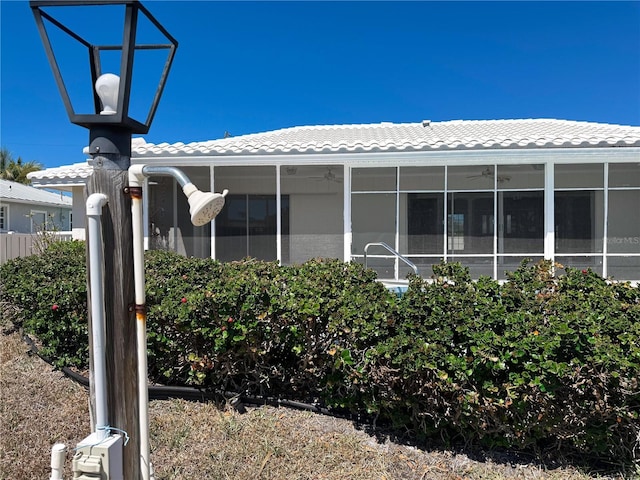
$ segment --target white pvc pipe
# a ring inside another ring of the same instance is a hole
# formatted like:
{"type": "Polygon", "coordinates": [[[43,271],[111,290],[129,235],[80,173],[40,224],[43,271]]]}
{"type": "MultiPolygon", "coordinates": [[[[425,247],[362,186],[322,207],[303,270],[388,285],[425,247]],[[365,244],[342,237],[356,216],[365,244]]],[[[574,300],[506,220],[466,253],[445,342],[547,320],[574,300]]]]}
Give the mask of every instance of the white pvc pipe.
{"type": "Polygon", "coordinates": [[[51,473],[50,480],[63,480],[64,464],[66,457],[67,450],[66,445],[61,443],[56,443],[58,444],[53,445],[51,452],[51,473]]]}
{"type": "Polygon", "coordinates": [[[87,217],[90,281],[91,310],[92,326],[92,343],[94,366],[94,374],[93,378],[95,397],[95,426],[96,434],[99,440],[104,440],[109,434],[108,430],[104,428],[108,426],[107,396],[106,381],[105,332],[104,274],[103,249],[102,229],[101,224],[102,207],[107,203],[108,199],[106,195],[100,193],[96,193],[89,196],[86,202],[86,213],[87,217]]]}
{"type": "Polygon", "coordinates": [[[128,171],[129,177],[129,186],[132,202],[132,218],[134,275],[136,314],[136,333],[139,409],[140,447],[141,470],[143,480],[150,480],[151,474],[149,435],[148,389],[147,370],[146,298],[145,294],[143,201],[142,188],[145,178],[152,175],[171,176],[176,179],[182,187],[192,210],[192,221],[195,225],[199,225],[198,221],[202,219],[199,215],[203,212],[203,205],[210,206],[212,201],[218,201],[229,193],[225,190],[222,194],[202,194],[182,171],[174,167],[138,165],[130,166],[128,171]]]}
{"type": "MultiPolygon", "coordinates": [[[[147,366],[146,300],[145,290],[143,212],[143,201],[141,192],[132,191],[132,218],[134,277],[136,313],[136,333],[138,380],[139,412],[140,447],[140,467],[143,480],[149,480],[151,476],[149,430],[148,393],[147,366]]],[[[129,168],[129,189],[142,187],[144,176],[142,172],[143,166],[137,165],[129,168]]]]}

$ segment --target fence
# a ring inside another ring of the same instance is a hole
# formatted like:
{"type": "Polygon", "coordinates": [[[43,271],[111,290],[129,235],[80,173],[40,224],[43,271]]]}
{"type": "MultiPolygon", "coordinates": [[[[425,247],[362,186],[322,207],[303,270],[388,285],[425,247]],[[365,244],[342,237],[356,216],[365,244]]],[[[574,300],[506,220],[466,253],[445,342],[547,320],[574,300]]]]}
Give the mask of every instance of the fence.
{"type": "Polygon", "coordinates": [[[32,234],[4,233],[0,234],[0,264],[4,263],[8,260],[18,257],[31,255],[38,252],[47,242],[54,241],[67,241],[72,239],[72,232],[44,232],[42,233],[32,234]]]}

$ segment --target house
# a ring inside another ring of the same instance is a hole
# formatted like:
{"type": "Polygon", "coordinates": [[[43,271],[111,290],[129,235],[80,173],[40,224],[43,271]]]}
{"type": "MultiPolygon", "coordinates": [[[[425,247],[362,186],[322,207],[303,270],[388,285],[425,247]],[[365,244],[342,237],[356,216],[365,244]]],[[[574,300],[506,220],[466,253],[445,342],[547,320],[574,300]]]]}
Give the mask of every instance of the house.
{"type": "Polygon", "coordinates": [[[71,227],[72,218],[71,211],[72,199],[59,193],[55,193],[43,190],[19,183],[6,180],[0,180],[0,233],[34,233],[44,230],[69,231],[71,227]]]}
{"type": "MultiPolygon", "coordinates": [[[[380,278],[401,280],[412,270],[404,260],[414,263],[425,277],[439,260],[457,261],[469,267],[474,278],[485,275],[501,280],[525,258],[550,259],[575,268],[590,268],[601,275],[623,280],[640,280],[640,127],[550,119],[518,120],[456,121],[296,127],[202,142],[150,144],[138,138],[133,141],[132,163],[180,167],[201,190],[230,191],[224,208],[213,224],[195,228],[189,221],[187,202],[172,177],[151,178],[143,192],[146,209],[146,240],[149,248],[173,249],[186,255],[233,261],[248,256],[290,264],[318,256],[365,262],[377,270],[380,278]]],[[[83,182],[92,172],[87,163],[30,173],[34,186],[68,188],[74,192],[74,205],[81,207],[83,182]]]]}

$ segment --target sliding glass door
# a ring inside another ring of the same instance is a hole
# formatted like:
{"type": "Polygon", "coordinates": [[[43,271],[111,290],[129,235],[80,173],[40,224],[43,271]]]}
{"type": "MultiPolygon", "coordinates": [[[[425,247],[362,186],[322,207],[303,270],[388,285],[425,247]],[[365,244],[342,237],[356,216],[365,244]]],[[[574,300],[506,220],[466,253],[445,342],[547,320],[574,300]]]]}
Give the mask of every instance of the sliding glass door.
{"type": "MultiPolygon", "coordinates": [[[[250,257],[268,261],[277,259],[276,240],[276,198],[272,195],[227,195],[225,207],[216,219],[216,237],[219,246],[218,257],[221,261],[230,261],[250,257]]],[[[288,203],[285,196],[283,202],[285,211],[288,203]]]]}

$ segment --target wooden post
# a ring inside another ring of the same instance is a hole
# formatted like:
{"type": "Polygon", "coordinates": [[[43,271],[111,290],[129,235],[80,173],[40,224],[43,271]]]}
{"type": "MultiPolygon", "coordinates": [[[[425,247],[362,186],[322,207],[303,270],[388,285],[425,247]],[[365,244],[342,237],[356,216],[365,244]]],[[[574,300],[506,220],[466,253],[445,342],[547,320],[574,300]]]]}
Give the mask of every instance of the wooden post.
{"type": "MultiPolygon", "coordinates": [[[[136,329],[131,208],[131,201],[128,191],[128,169],[130,162],[130,155],[102,153],[93,155],[94,172],[87,182],[86,196],[96,193],[104,193],[109,199],[103,210],[102,225],[104,243],[105,301],[105,340],[108,414],[109,426],[127,433],[130,441],[123,448],[123,478],[127,480],[137,480],[141,478],[140,463],[140,435],[138,419],[139,401],[137,387],[136,329]]],[[[92,395],[91,408],[95,411],[95,403],[92,395]]],[[[89,332],[92,327],[89,319],[89,332]]]]}

